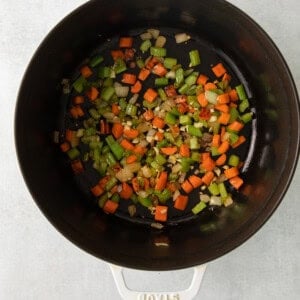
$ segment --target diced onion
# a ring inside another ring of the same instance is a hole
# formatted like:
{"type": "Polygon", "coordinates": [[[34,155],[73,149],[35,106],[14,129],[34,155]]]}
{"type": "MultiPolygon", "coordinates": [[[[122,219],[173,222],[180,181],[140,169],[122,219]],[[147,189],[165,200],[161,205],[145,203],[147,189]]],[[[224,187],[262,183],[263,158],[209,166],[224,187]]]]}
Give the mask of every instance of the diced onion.
{"type": "Polygon", "coordinates": [[[129,100],[128,102],[131,104],[135,104],[138,99],[139,95],[140,94],[134,94],[129,100]]]}
{"type": "Polygon", "coordinates": [[[144,40],[151,39],[152,38],[152,34],[149,32],[144,32],[146,33],[142,33],[140,36],[141,39],[144,40]]]}
{"type": "Polygon", "coordinates": [[[149,32],[154,39],[157,39],[160,33],[160,31],[156,29],[148,29],[147,32],[149,32]]]}
{"type": "Polygon", "coordinates": [[[127,97],[127,96],[129,92],[129,86],[125,86],[119,85],[121,86],[115,86],[115,92],[118,97],[127,97]]]}
{"type": "Polygon", "coordinates": [[[182,43],[187,41],[192,37],[190,36],[185,33],[178,33],[180,34],[176,34],[175,37],[176,43],[182,43]]]}
{"type": "Polygon", "coordinates": [[[200,196],[200,200],[205,203],[208,203],[210,200],[210,196],[206,194],[201,194],[200,196]]]}
{"type": "Polygon", "coordinates": [[[156,40],[155,45],[157,47],[164,47],[164,46],[166,43],[166,38],[163,36],[158,36],[156,40]]]}
{"type": "Polygon", "coordinates": [[[222,204],[221,197],[217,196],[211,196],[210,199],[209,204],[212,205],[221,206],[222,204]]]}

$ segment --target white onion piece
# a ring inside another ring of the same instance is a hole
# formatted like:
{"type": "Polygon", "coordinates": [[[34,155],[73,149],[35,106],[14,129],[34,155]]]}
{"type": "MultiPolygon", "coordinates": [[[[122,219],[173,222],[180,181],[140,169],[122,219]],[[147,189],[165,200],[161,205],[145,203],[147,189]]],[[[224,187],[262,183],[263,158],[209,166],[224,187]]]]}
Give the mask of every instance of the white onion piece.
{"type": "Polygon", "coordinates": [[[221,206],[222,204],[221,197],[215,196],[211,196],[210,199],[209,204],[212,205],[221,206]]]}
{"type": "Polygon", "coordinates": [[[158,36],[156,40],[155,45],[156,47],[160,47],[160,48],[164,47],[164,46],[166,43],[166,38],[163,36],[158,36]]]}
{"type": "Polygon", "coordinates": [[[185,33],[178,33],[180,34],[176,34],[175,37],[176,43],[182,43],[187,41],[192,37],[190,36],[185,33]]]}

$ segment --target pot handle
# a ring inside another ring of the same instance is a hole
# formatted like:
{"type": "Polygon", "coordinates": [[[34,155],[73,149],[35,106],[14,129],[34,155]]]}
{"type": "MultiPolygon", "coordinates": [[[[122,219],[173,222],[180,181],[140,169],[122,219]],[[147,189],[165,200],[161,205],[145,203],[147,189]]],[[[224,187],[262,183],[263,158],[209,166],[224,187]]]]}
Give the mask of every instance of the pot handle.
{"type": "Polygon", "coordinates": [[[128,288],[125,283],[123,271],[123,267],[108,263],[110,268],[119,293],[124,300],[192,300],[196,296],[199,289],[206,267],[206,265],[197,266],[193,268],[194,272],[192,280],[190,285],[187,289],[174,292],[150,292],[134,291],[128,288]]]}

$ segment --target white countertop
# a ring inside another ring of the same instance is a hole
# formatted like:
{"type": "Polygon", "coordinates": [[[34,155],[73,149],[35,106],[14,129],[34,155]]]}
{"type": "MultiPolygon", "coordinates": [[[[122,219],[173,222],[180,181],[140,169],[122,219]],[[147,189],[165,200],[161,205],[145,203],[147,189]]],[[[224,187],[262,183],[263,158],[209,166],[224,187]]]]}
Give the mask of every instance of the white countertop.
{"type": "MultiPolygon", "coordinates": [[[[13,125],[15,103],[20,81],[32,55],[44,37],[64,16],[86,1],[80,0],[67,1],[63,0],[32,0],[28,1],[16,0],[0,0],[0,9],[0,155],[1,159],[0,174],[0,299],[79,299],[120,299],[107,264],[77,248],[54,229],[38,209],[31,197],[23,181],[17,162],[14,148],[13,125]]],[[[207,268],[197,299],[231,299],[238,299],[299,299],[300,287],[300,167],[298,166],[292,183],[282,203],[271,218],[257,234],[241,246],[228,254],[210,263],[207,268]]],[[[263,27],[275,42],[286,59],[293,75],[299,92],[300,90],[300,61],[299,57],[300,39],[300,0],[254,0],[250,1],[240,0],[229,0],[234,4],[246,12],[263,27]]],[[[163,274],[156,272],[155,276],[149,272],[130,272],[127,277],[132,287],[143,289],[152,286],[154,291],[163,286],[158,281],[162,281],[163,274]]],[[[187,280],[192,277],[189,270],[169,272],[165,287],[171,290],[177,288],[181,284],[188,284],[187,280]]]]}

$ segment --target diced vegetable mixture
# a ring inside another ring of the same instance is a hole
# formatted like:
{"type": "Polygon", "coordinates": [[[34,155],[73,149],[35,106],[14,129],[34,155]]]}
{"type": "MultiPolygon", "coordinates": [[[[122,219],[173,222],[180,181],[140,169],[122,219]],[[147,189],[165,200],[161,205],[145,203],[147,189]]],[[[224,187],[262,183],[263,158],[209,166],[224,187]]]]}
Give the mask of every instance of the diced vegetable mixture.
{"type": "MultiPolygon", "coordinates": [[[[96,198],[99,205],[106,213],[113,214],[118,211],[121,201],[129,201],[128,214],[134,218],[138,206],[148,207],[155,222],[164,222],[168,221],[168,210],[171,206],[180,212],[190,207],[187,213],[198,214],[208,206],[230,206],[233,202],[230,187],[238,190],[244,183],[240,171],[243,164],[236,150],[247,138],[241,132],[246,123],[250,123],[253,117],[243,84],[231,87],[231,76],[221,61],[211,66],[211,70],[204,72],[201,68],[201,49],[193,49],[186,54],[190,64],[183,65],[180,57],[169,57],[168,52],[168,39],[155,29],[149,29],[138,37],[124,36],[119,38],[119,48],[109,51],[114,63],[108,64],[102,53],[92,57],[81,67],[79,76],[64,91],[70,95],[69,116],[82,124],[79,129],[66,128],[60,148],[70,159],[72,168],[75,174],[81,174],[85,172],[89,161],[99,176],[99,181],[90,188],[90,193],[96,198]],[[190,196],[196,190],[198,199],[195,206],[189,207],[190,196]],[[139,46],[134,48],[134,43],[138,42],[139,46]]],[[[182,47],[181,43],[189,43],[191,36],[184,33],[174,35],[178,47],[182,47]]]]}

